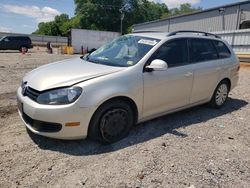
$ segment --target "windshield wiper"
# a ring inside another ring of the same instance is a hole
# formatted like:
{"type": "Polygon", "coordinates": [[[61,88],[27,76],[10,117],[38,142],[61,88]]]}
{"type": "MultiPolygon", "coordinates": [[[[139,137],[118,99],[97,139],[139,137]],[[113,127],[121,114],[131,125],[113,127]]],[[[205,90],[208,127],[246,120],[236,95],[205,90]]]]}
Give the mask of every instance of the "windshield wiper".
{"type": "Polygon", "coordinates": [[[82,59],[88,61],[89,59],[90,54],[88,54],[84,56],[79,57],[82,59]]]}

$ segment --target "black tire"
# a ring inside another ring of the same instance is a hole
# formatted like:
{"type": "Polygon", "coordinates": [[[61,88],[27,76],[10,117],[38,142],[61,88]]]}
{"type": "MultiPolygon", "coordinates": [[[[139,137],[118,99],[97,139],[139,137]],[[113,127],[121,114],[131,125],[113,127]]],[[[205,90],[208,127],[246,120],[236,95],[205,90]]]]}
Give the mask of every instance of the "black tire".
{"type": "Polygon", "coordinates": [[[134,123],[134,116],[133,111],[129,104],[123,101],[119,100],[115,100],[102,104],[97,110],[94,114],[91,120],[89,127],[88,134],[88,138],[95,140],[97,140],[102,143],[105,144],[110,144],[118,141],[124,138],[129,134],[130,130],[134,123]]]}
{"type": "Polygon", "coordinates": [[[210,102],[209,103],[210,106],[217,109],[221,108],[226,102],[228,97],[229,91],[230,90],[228,81],[226,80],[222,80],[224,81],[221,81],[218,85],[215,90],[212,98],[210,102]],[[221,98],[221,100],[218,99],[221,98]],[[224,90],[225,88],[225,92],[224,90]],[[222,91],[223,89],[223,93],[222,91]]]}
{"type": "Polygon", "coordinates": [[[21,46],[19,49],[20,52],[22,52],[22,48],[26,49],[24,50],[26,54],[28,52],[28,48],[25,46],[21,46]]]}

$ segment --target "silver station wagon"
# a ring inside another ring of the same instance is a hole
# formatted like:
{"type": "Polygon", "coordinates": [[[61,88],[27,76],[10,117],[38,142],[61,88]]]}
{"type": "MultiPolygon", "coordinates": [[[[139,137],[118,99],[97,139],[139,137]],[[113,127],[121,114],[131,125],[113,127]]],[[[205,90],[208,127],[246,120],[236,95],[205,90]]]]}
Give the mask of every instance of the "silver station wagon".
{"type": "Polygon", "coordinates": [[[229,92],[236,86],[239,76],[239,62],[231,47],[219,37],[213,34],[195,31],[178,31],[171,33],[143,32],[124,35],[101,47],[94,52],[83,57],[79,57],[42,66],[30,72],[23,78],[22,83],[17,92],[18,107],[20,116],[29,130],[37,134],[49,137],[63,139],[77,139],[89,137],[104,143],[112,143],[126,137],[134,124],[197,105],[208,103],[213,107],[220,108],[225,104],[229,92]]]}

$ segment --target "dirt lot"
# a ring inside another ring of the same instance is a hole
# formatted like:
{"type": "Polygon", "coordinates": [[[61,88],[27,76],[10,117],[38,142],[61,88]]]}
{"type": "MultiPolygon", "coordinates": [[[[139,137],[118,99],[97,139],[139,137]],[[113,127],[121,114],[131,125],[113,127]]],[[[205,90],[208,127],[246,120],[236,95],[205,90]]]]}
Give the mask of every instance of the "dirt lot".
{"type": "Polygon", "coordinates": [[[40,53],[34,53],[23,55],[16,53],[0,53],[0,77],[1,81],[0,100],[0,187],[132,187],[238,187],[249,187],[250,183],[250,133],[250,68],[246,65],[241,68],[239,85],[230,95],[228,102],[224,108],[219,110],[211,109],[205,106],[201,106],[163,117],[138,125],[132,131],[129,137],[113,145],[105,146],[87,140],[73,141],[61,141],[41,137],[28,132],[17,114],[15,92],[24,74],[40,65],[69,57],[60,55],[48,55],[40,53]]]}

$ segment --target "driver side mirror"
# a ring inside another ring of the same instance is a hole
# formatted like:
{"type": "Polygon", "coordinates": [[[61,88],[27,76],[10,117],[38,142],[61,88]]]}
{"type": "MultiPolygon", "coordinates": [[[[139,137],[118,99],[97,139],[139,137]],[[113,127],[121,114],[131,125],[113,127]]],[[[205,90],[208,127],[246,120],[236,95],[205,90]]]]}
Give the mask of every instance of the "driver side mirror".
{"type": "Polygon", "coordinates": [[[146,72],[159,71],[163,71],[167,70],[168,66],[167,62],[164,61],[159,59],[156,59],[152,61],[151,64],[146,66],[145,69],[146,72]]]}

